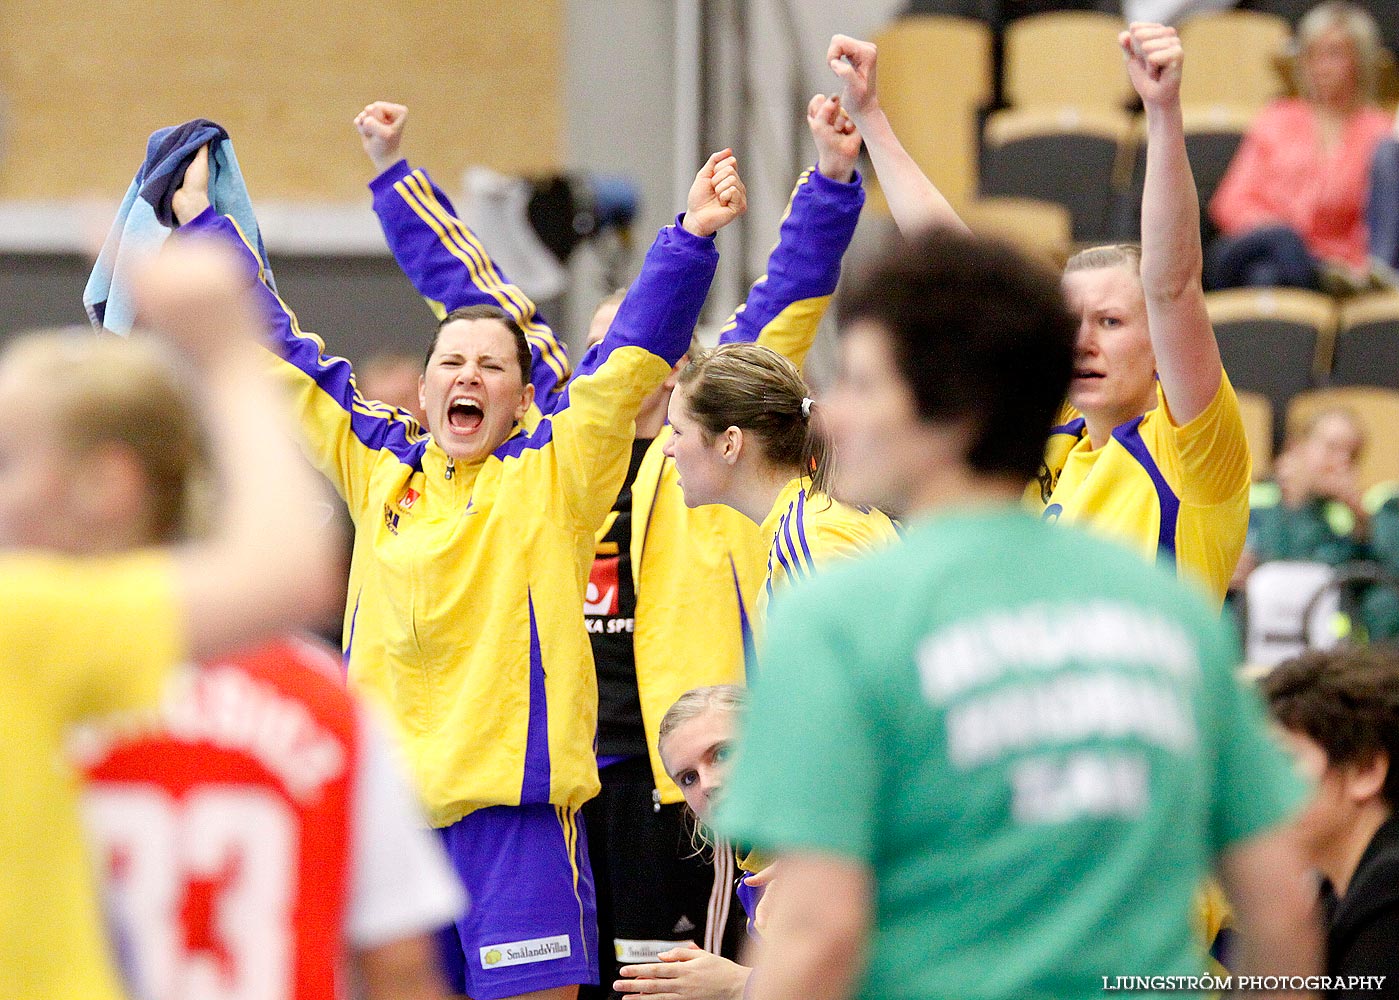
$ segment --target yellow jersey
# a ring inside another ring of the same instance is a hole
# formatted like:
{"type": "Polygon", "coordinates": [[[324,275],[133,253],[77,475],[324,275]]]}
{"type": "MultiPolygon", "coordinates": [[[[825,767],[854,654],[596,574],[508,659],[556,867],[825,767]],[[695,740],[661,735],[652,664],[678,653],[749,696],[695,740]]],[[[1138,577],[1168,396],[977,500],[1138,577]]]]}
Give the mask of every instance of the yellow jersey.
{"type": "Polygon", "coordinates": [[[1109,441],[1095,450],[1088,438],[1082,416],[1066,406],[1058,425],[1051,430],[1040,475],[1027,489],[1027,502],[1048,521],[1084,525],[1097,533],[1119,540],[1204,587],[1220,607],[1243,546],[1247,527],[1251,463],[1238,400],[1225,374],[1214,398],[1202,413],[1185,425],[1175,425],[1158,382],[1156,408],[1114,429],[1109,441]]]}
{"type": "MultiPolygon", "coordinates": [[[[663,452],[672,430],[666,425],[648,446],[632,485],[629,561],[635,598],[633,657],[641,712],[658,799],[664,803],[682,802],[683,796],[666,773],[657,750],[660,719],[679,696],[692,687],[743,682],[751,655],[752,621],[764,579],[768,546],[757,526],[743,514],[721,505],[687,508],[673,462],[663,452]]],[[[524,421],[527,427],[557,406],[571,373],[566,352],[524,291],[510,281],[425,172],[400,161],[371,182],[376,213],[397,262],[438,316],[462,305],[487,303],[514,311],[531,340],[538,411],[524,421]]],[[[849,183],[836,182],[809,168],[798,177],[780,224],[780,235],[764,273],[720,330],[720,342],[753,341],[777,351],[800,368],[838,282],[842,256],[853,235],[865,197],[858,173],[849,183]]]]}
{"type": "Polygon", "coordinates": [[[165,556],[139,555],[91,562],[17,553],[0,557],[0,778],[6,803],[0,813],[0,995],[28,1000],[116,1000],[123,995],[115,974],[80,824],[77,776],[64,761],[63,742],[69,725],[91,715],[156,705],[167,673],[186,658],[181,614],[175,600],[173,567],[165,556]]]}

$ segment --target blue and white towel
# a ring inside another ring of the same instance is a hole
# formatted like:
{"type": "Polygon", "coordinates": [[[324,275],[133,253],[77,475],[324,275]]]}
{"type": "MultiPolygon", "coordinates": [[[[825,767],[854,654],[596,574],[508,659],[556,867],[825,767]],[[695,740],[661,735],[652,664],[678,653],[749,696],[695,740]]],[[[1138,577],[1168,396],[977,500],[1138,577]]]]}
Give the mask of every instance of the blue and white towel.
{"type": "Polygon", "coordinates": [[[172,198],[183,182],[189,165],[200,148],[210,144],[209,171],[209,198],[216,213],[232,216],[246,235],[255,242],[264,265],[268,285],[276,290],[252,206],[227,130],[209,120],[197,119],[177,126],[159,129],[149,137],[145,158],[123,200],[83,294],[83,303],[94,326],[124,335],[130,332],[136,316],[131,296],[130,270],[134,262],[159,249],[178,224],[172,210],[172,198]]]}

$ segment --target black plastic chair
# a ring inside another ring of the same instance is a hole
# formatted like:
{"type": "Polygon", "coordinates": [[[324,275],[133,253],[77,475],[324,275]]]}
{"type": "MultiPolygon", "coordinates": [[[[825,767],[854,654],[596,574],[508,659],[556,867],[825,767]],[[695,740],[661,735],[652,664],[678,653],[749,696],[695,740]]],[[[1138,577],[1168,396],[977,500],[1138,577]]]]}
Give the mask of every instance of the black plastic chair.
{"type": "Polygon", "coordinates": [[[979,192],[984,196],[1010,196],[1054,202],[1068,208],[1072,221],[1072,237],[1077,242],[1102,242],[1112,239],[1112,208],[1115,198],[1115,179],[1120,148],[1131,127],[1126,113],[1070,109],[1001,110],[988,118],[984,132],[979,192]]]}
{"type": "Polygon", "coordinates": [[[1399,293],[1379,293],[1355,298],[1342,306],[1333,355],[1330,382],[1338,386],[1377,386],[1399,390],[1399,293]]]}
{"type": "MultiPolygon", "coordinates": [[[[1205,298],[1224,364],[1235,390],[1260,393],[1271,402],[1274,413],[1285,413],[1292,397],[1315,386],[1319,344],[1327,343],[1334,327],[1334,303],[1326,296],[1305,290],[1288,288],[1246,288],[1209,293],[1205,298]]],[[[1281,443],[1282,427],[1274,427],[1275,446],[1281,443]]]]}

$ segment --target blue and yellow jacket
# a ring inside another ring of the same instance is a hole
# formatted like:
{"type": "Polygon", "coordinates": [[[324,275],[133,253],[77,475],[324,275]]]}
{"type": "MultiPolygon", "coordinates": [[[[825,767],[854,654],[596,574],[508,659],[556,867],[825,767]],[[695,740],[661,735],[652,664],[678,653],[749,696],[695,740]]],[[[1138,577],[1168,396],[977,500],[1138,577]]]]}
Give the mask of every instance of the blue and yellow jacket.
{"type": "Polygon", "coordinates": [[[786,587],[809,578],[829,562],[855,557],[892,543],[897,537],[897,530],[889,517],[877,509],[847,505],[815,490],[809,477],[801,476],[792,479],[783,489],[759,528],[760,537],[766,548],[766,577],[758,600],[759,619],[764,621],[772,598],[786,587]]]}
{"type": "MultiPolygon", "coordinates": [[[[395,719],[434,826],[444,826],[483,806],[542,802],[576,809],[599,790],[593,749],[597,700],[591,653],[583,622],[583,600],[595,536],[626,476],[637,410],[686,350],[718,261],[714,243],[669,226],[661,231],[606,338],[589,352],[567,387],[554,394],[552,412],[474,465],[457,462],[449,475],[446,454],[407,415],[358,396],[348,361],[326,355],[320,338],[301,330],[294,315],[268,288],[259,285],[282,374],[292,389],[311,459],[336,486],[347,504],[356,528],[344,633],[350,683],[385,704],[395,719]]],[[[216,232],[257,262],[233,221],[207,211],[185,228],[216,232]]],[[[534,350],[547,366],[550,345],[531,330],[534,350]]]]}
{"type": "MultiPolygon", "coordinates": [[[[681,793],[666,774],[656,749],[660,718],[679,696],[692,687],[744,681],[749,620],[766,576],[767,545],[758,527],[740,513],[718,505],[692,509],[686,507],[673,462],[662,454],[671,429],[665,427],[650,446],[633,481],[631,555],[636,597],[634,655],[642,713],[656,786],[661,802],[681,802],[681,793]]],[[[536,398],[547,412],[568,374],[561,349],[522,291],[505,281],[473,235],[456,217],[450,203],[424,173],[399,162],[373,181],[374,205],[391,250],[418,291],[439,311],[484,302],[517,311],[537,335],[535,370],[536,398]]],[[[852,237],[865,197],[859,176],[849,183],[833,182],[812,168],[800,175],[781,223],[780,236],[765,272],[721,330],[721,341],[759,341],[801,366],[838,283],[841,259],[852,237]]]]}

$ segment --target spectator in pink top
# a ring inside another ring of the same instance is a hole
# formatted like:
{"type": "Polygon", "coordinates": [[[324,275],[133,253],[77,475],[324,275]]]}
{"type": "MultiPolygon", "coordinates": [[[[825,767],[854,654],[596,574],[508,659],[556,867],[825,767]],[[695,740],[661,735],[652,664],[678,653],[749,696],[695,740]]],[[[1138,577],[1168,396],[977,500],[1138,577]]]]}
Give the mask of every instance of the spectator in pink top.
{"type": "Polygon", "coordinates": [[[1371,159],[1393,122],[1373,105],[1380,48],[1379,32],[1368,12],[1347,0],[1329,0],[1310,10],[1297,26],[1298,80],[1303,97],[1277,99],[1255,119],[1210,205],[1211,216],[1223,234],[1212,246],[1205,279],[1212,288],[1248,285],[1284,285],[1315,288],[1360,287],[1366,282],[1369,270],[1365,210],[1371,159]]]}

